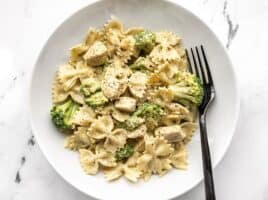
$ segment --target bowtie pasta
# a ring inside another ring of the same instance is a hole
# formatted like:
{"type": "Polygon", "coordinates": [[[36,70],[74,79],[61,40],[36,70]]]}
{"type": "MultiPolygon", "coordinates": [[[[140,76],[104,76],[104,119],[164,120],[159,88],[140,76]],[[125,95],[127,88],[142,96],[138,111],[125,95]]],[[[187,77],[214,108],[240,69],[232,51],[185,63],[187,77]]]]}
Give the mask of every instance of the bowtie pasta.
{"type": "Polygon", "coordinates": [[[185,170],[187,166],[187,157],[186,146],[196,129],[196,121],[197,108],[203,97],[203,90],[198,78],[188,72],[187,62],[180,38],[173,33],[166,31],[153,32],[139,27],[125,29],[117,19],[112,18],[100,29],[90,29],[84,40],[70,49],[70,54],[68,63],[59,66],[57,74],[52,87],[53,105],[51,111],[52,122],[60,131],[68,133],[64,145],[67,149],[79,152],[81,166],[86,174],[93,175],[102,170],[107,180],[112,181],[124,176],[130,181],[135,182],[141,179],[147,180],[154,174],[162,176],[173,168],[185,170]]]}

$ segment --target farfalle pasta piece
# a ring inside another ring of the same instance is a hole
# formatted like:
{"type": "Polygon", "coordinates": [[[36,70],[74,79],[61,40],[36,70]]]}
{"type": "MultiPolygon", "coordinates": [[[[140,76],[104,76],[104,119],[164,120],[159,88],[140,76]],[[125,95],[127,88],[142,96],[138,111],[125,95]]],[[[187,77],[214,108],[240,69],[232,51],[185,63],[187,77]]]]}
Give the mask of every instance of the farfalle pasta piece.
{"type": "Polygon", "coordinates": [[[145,150],[143,154],[137,161],[137,168],[141,170],[146,176],[143,177],[146,178],[146,179],[150,177],[152,173],[162,175],[168,171],[171,167],[171,162],[168,157],[174,150],[171,146],[165,139],[161,137],[157,137],[147,136],[145,140],[145,150]]]}
{"type": "Polygon", "coordinates": [[[105,32],[111,29],[116,30],[120,33],[123,34],[123,25],[115,16],[111,16],[111,19],[107,21],[106,25],[105,23],[103,28],[104,32],[105,32]]]}
{"type": "Polygon", "coordinates": [[[92,151],[85,149],[81,149],[79,150],[80,158],[80,163],[82,168],[86,174],[94,175],[95,174],[98,172],[99,166],[97,159],[97,158],[92,152],[92,151]]]}
{"type": "Polygon", "coordinates": [[[143,29],[145,28],[139,27],[133,27],[129,28],[125,31],[123,32],[125,36],[126,35],[132,35],[133,36],[145,30],[143,29]]]}
{"type": "Polygon", "coordinates": [[[98,158],[98,161],[102,166],[107,167],[115,167],[117,165],[116,160],[113,153],[110,152],[105,150],[104,146],[102,144],[98,144],[95,149],[97,160],[98,158]]]}
{"type": "Polygon", "coordinates": [[[109,181],[113,181],[121,177],[121,176],[125,176],[127,179],[128,180],[132,182],[137,182],[140,176],[141,176],[141,172],[137,167],[136,169],[137,162],[137,158],[138,158],[140,154],[136,152],[128,159],[126,163],[119,163],[116,167],[112,168],[105,168],[104,170],[105,178],[109,181]]]}
{"type": "Polygon", "coordinates": [[[153,73],[148,77],[147,84],[147,85],[155,87],[157,86],[161,86],[165,85],[164,81],[163,83],[161,78],[159,74],[160,73],[153,73]]]}
{"type": "Polygon", "coordinates": [[[194,118],[195,119],[193,115],[192,117],[192,112],[190,112],[190,110],[186,107],[178,103],[169,103],[171,104],[166,104],[166,107],[169,111],[171,116],[172,115],[176,115],[177,120],[176,120],[178,125],[179,124],[183,121],[186,122],[193,122],[194,118]]]}
{"type": "Polygon", "coordinates": [[[112,117],[117,121],[122,122],[127,121],[125,120],[129,119],[130,115],[128,113],[122,112],[114,108],[113,108],[111,112],[112,117]]]}
{"type": "Polygon", "coordinates": [[[73,123],[79,125],[83,126],[87,126],[92,123],[95,118],[95,114],[96,115],[92,109],[93,108],[91,108],[86,105],[85,105],[79,109],[80,110],[76,112],[72,120],[73,123]]]}
{"type": "Polygon", "coordinates": [[[77,85],[73,86],[71,90],[67,91],[64,90],[61,84],[60,84],[58,79],[55,79],[52,88],[52,97],[53,103],[60,103],[68,99],[68,97],[70,97],[76,102],[80,104],[82,104],[84,103],[84,99],[80,92],[80,86],[77,85]]]}
{"type": "Polygon", "coordinates": [[[80,104],[84,104],[84,98],[80,91],[80,87],[77,83],[76,85],[72,87],[72,88],[68,93],[72,99],[76,102],[80,104]]]}
{"type": "Polygon", "coordinates": [[[137,182],[139,177],[140,177],[141,173],[137,168],[130,167],[126,167],[125,165],[124,170],[124,175],[129,181],[133,182],[137,182]]]}
{"type": "Polygon", "coordinates": [[[58,79],[60,83],[61,83],[64,90],[67,91],[69,90],[75,85],[78,78],[78,75],[76,71],[72,65],[66,64],[60,66],[58,72],[58,79]]]}
{"type": "Polygon", "coordinates": [[[173,93],[172,95],[171,91],[164,87],[160,87],[156,90],[149,90],[148,93],[147,99],[153,102],[158,105],[161,105],[159,106],[165,107],[165,106],[170,104],[173,98],[173,93]]]}
{"type": "Polygon", "coordinates": [[[176,81],[176,76],[179,71],[178,64],[177,66],[176,62],[166,62],[166,63],[159,65],[158,69],[160,70],[158,72],[161,82],[168,84],[174,84],[176,81]]]}
{"type": "Polygon", "coordinates": [[[123,147],[126,143],[127,135],[127,131],[124,129],[119,129],[121,128],[117,129],[116,129],[109,134],[106,135],[106,138],[104,144],[104,148],[108,151],[113,153],[119,148],[123,147]]]}
{"type": "Polygon", "coordinates": [[[191,106],[187,109],[189,109],[189,113],[188,114],[189,118],[189,122],[194,122],[192,123],[196,122],[197,117],[198,113],[198,108],[195,106],[191,106]]]}
{"type": "Polygon", "coordinates": [[[145,73],[139,72],[134,72],[129,79],[129,89],[131,93],[134,97],[139,98],[139,99],[144,98],[145,94],[147,79],[147,75],[145,73]]]}
{"type": "Polygon", "coordinates": [[[155,156],[167,156],[171,154],[174,150],[171,146],[171,145],[167,143],[167,142],[164,138],[160,137],[155,137],[153,142],[154,152],[155,156]]]}
{"type": "Polygon", "coordinates": [[[84,42],[87,46],[90,46],[96,41],[102,40],[100,39],[103,37],[103,33],[100,31],[94,28],[90,28],[84,42]]]}
{"type": "Polygon", "coordinates": [[[187,154],[186,149],[184,145],[182,145],[171,154],[170,159],[172,164],[175,168],[184,170],[187,169],[187,154]]]}
{"type": "Polygon", "coordinates": [[[93,121],[91,126],[90,129],[90,136],[93,138],[98,139],[102,139],[106,138],[107,134],[109,134],[111,133],[113,128],[114,128],[114,124],[112,118],[111,119],[110,115],[105,115],[100,117],[99,117],[93,121]]]}
{"type": "Polygon", "coordinates": [[[189,112],[188,108],[178,103],[171,103],[166,105],[167,109],[169,109],[173,114],[184,115],[188,115],[189,113],[189,112]]]}
{"type": "Polygon", "coordinates": [[[142,125],[136,129],[132,131],[128,131],[127,136],[128,138],[132,138],[132,139],[141,137],[145,136],[146,132],[147,132],[147,128],[146,125],[142,125]]]}
{"type": "Polygon", "coordinates": [[[122,129],[116,129],[112,131],[112,130],[114,126],[113,121],[111,117],[107,115],[108,116],[103,116],[98,118],[98,119],[93,122],[90,128],[90,136],[95,139],[105,139],[103,149],[104,147],[107,151],[112,152],[114,153],[117,149],[122,147],[125,145],[127,137],[127,133],[126,130],[122,129]]]}
{"type": "Polygon", "coordinates": [[[196,123],[189,122],[185,122],[180,125],[182,130],[183,131],[185,135],[185,139],[183,141],[186,145],[189,142],[194,134],[195,131],[197,127],[196,123]]]}
{"type": "Polygon", "coordinates": [[[57,79],[55,79],[52,87],[52,99],[53,103],[59,103],[64,101],[68,98],[69,94],[69,93],[64,90],[62,86],[57,79]]]}
{"type": "Polygon", "coordinates": [[[88,148],[94,145],[95,144],[95,140],[90,137],[88,131],[88,127],[78,127],[78,128],[74,133],[73,135],[66,137],[64,143],[64,147],[71,150],[77,150],[83,148],[88,148]]]}
{"type": "Polygon", "coordinates": [[[155,46],[149,55],[149,57],[153,63],[157,64],[161,64],[165,62],[173,62],[171,61],[178,62],[180,60],[180,56],[176,50],[171,46],[164,46],[160,44],[156,46],[155,46]]]}
{"type": "Polygon", "coordinates": [[[78,62],[74,65],[76,70],[79,71],[79,78],[80,82],[84,79],[88,78],[89,77],[94,77],[96,73],[96,72],[95,68],[89,67],[85,61],[80,61],[78,62]]]}
{"type": "Polygon", "coordinates": [[[98,115],[111,115],[114,109],[113,105],[112,104],[112,103],[108,104],[107,104],[102,107],[98,107],[94,109],[94,112],[98,115]]]}
{"type": "Polygon", "coordinates": [[[139,53],[137,49],[135,47],[135,40],[133,36],[127,36],[121,40],[119,48],[116,50],[116,54],[118,58],[123,62],[121,63],[127,63],[131,58],[131,56],[137,57],[138,53],[139,53]]]}
{"type": "Polygon", "coordinates": [[[137,182],[139,177],[140,177],[141,173],[137,168],[133,167],[129,167],[123,164],[119,164],[117,167],[113,168],[108,168],[104,170],[105,177],[108,181],[112,181],[116,180],[122,176],[124,175],[127,179],[128,180],[132,182],[137,182]]]}
{"type": "Polygon", "coordinates": [[[110,57],[113,57],[115,53],[116,49],[117,50],[121,43],[121,40],[125,37],[123,33],[123,26],[121,23],[121,22],[114,18],[113,18],[107,22],[104,26],[102,32],[103,30],[103,36],[105,44],[106,45],[108,49],[108,53],[110,57]]]}
{"type": "Polygon", "coordinates": [[[87,51],[89,47],[85,44],[83,43],[79,43],[81,44],[78,44],[74,46],[70,49],[70,57],[69,61],[71,64],[75,64],[76,62],[81,60],[82,59],[82,55],[87,51]]]}
{"type": "Polygon", "coordinates": [[[66,64],[59,66],[58,75],[57,77],[60,83],[61,83],[64,90],[67,91],[69,90],[76,84],[79,77],[79,76],[84,74],[87,73],[88,70],[85,68],[81,68],[77,69],[73,66],[69,64],[66,64]]]}
{"type": "Polygon", "coordinates": [[[172,168],[170,159],[153,159],[151,164],[151,168],[153,173],[162,176],[165,174],[172,168]]]}
{"type": "Polygon", "coordinates": [[[139,158],[141,154],[138,152],[134,152],[132,156],[128,158],[127,162],[126,163],[128,167],[136,167],[137,163],[137,159],[139,158]]]}
{"type": "Polygon", "coordinates": [[[165,31],[160,31],[162,32],[158,32],[154,33],[156,34],[156,42],[165,46],[174,46],[179,44],[181,40],[180,38],[171,32],[165,31]]]}
{"type": "Polygon", "coordinates": [[[139,139],[135,146],[134,147],[135,152],[143,153],[145,150],[145,142],[144,137],[140,138],[139,139]]]}
{"type": "Polygon", "coordinates": [[[114,167],[117,165],[115,161],[115,159],[112,154],[103,150],[99,149],[95,154],[91,151],[86,149],[81,149],[79,150],[80,156],[80,161],[82,169],[84,170],[86,174],[88,174],[93,175],[97,173],[99,168],[99,164],[100,164],[105,167],[114,167]]]}
{"type": "Polygon", "coordinates": [[[142,172],[141,177],[146,181],[150,178],[152,174],[151,163],[153,159],[153,155],[147,154],[148,153],[141,155],[142,156],[138,158],[137,163],[137,168],[142,172]]]}
{"type": "Polygon", "coordinates": [[[170,114],[163,116],[161,120],[161,124],[168,126],[176,124],[180,124],[181,119],[180,115],[174,114],[170,114]]]}

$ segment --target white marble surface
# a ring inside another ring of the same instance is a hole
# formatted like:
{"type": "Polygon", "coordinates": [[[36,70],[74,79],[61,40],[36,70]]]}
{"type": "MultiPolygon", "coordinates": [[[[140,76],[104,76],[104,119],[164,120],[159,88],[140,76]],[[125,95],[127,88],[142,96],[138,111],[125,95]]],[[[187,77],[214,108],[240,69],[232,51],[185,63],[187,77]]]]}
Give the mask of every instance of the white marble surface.
{"type": "MultiPolygon", "coordinates": [[[[0,143],[0,200],[7,200],[45,200],[49,199],[58,200],[68,200],[77,199],[82,200],[91,199],[73,188],[59,177],[49,164],[36,143],[29,124],[28,90],[30,77],[34,62],[42,45],[53,30],[70,14],[93,1],[81,0],[72,1],[60,0],[55,1],[49,0],[10,0],[6,1],[0,0],[0,22],[1,26],[0,37],[0,57],[1,61],[0,86],[0,132],[1,136],[0,143]]],[[[268,71],[267,49],[268,43],[268,29],[267,25],[268,15],[268,1],[264,0],[184,0],[177,2],[193,11],[203,19],[208,22],[228,49],[238,76],[241,94],[241,115],[233,141],[224,159],[215,170],[215,181],[218,200],[225,200],[268,200],[268,134],[267,130],[268,96],[268,87],[267,83],[268,71]]],[[[176,200],[200,200],[204,199],[203,183],[176,200]]]]}

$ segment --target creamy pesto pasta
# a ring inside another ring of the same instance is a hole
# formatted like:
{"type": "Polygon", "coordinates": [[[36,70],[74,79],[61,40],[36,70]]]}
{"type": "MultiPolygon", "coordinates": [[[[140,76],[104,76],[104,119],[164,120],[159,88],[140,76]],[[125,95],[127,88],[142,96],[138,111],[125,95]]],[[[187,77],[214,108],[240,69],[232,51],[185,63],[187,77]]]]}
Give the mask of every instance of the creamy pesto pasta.
{"type": "Polygon", "coordinates": [[[87,175],[95,175],[98,171],[102,171],[109,182],[124,176],[130,181],[135,182],[141,179],[148,180],[153,174],[162,176],[173,168],[184,170],[187,168],[187,155],[186,146],[196,129],[196,111],[203,98],[203,90],[198,78],[188,72],[187,62],[181,39],[172,32],[164,31],[153,32],[144,28],[136,27],[125,29],[117,19],[112,18],[100,29],[91,28],[83,41],[71,48],[68,62],[59,67],[52,89],[53,103],[51,111],[52,121],[59,130],[68,134],[63,145],[68,149],[79,153],[81,167],[87,175]]]}

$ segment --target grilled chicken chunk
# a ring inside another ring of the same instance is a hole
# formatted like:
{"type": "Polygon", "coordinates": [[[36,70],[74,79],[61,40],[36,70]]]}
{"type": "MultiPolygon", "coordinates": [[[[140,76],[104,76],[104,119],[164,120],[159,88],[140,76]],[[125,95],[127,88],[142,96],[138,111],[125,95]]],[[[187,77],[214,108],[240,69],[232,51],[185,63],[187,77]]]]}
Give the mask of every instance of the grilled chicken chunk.
{"type": "Polygon", "coordinates": [[[169,142],[178,142],[185,138],[186,137],[185,133],[184,133],[179,125],[171,125],[173,126],[168,126],[160,127],[155,130],[155,134],[161,136],[162,136],[169,142]]]}
{"type": "Polygon", "coordinates": [[[118,99],[125,91],[127,87],[128,78],[127,75],[128,75],[125,71],[125,69],[118,67],[108,67],[105,73],[104,78],[102,82],[101,88],[103,92],[103,93],[107,98],[112,100],[114,99],[118,99]]]}
{"type": "Polygon", "coordinates": [[[106,62],[107,58],[108,51],[105,45],[101,42],[100,41],[96,41],[92,46],[90,46],[86,53],[85,53],[83,57],[87,62],[88,64],[92,66],[96,66],[104,64],[106,62]]]}
{"type": "Polygon", "coordinates": [[[126,112],[131,112],[135,111],[136,107],[136,99],[129,97],[120,97],[118,101],[115,102],[115,108],[116,108],[121,111],[126,112]]]}

